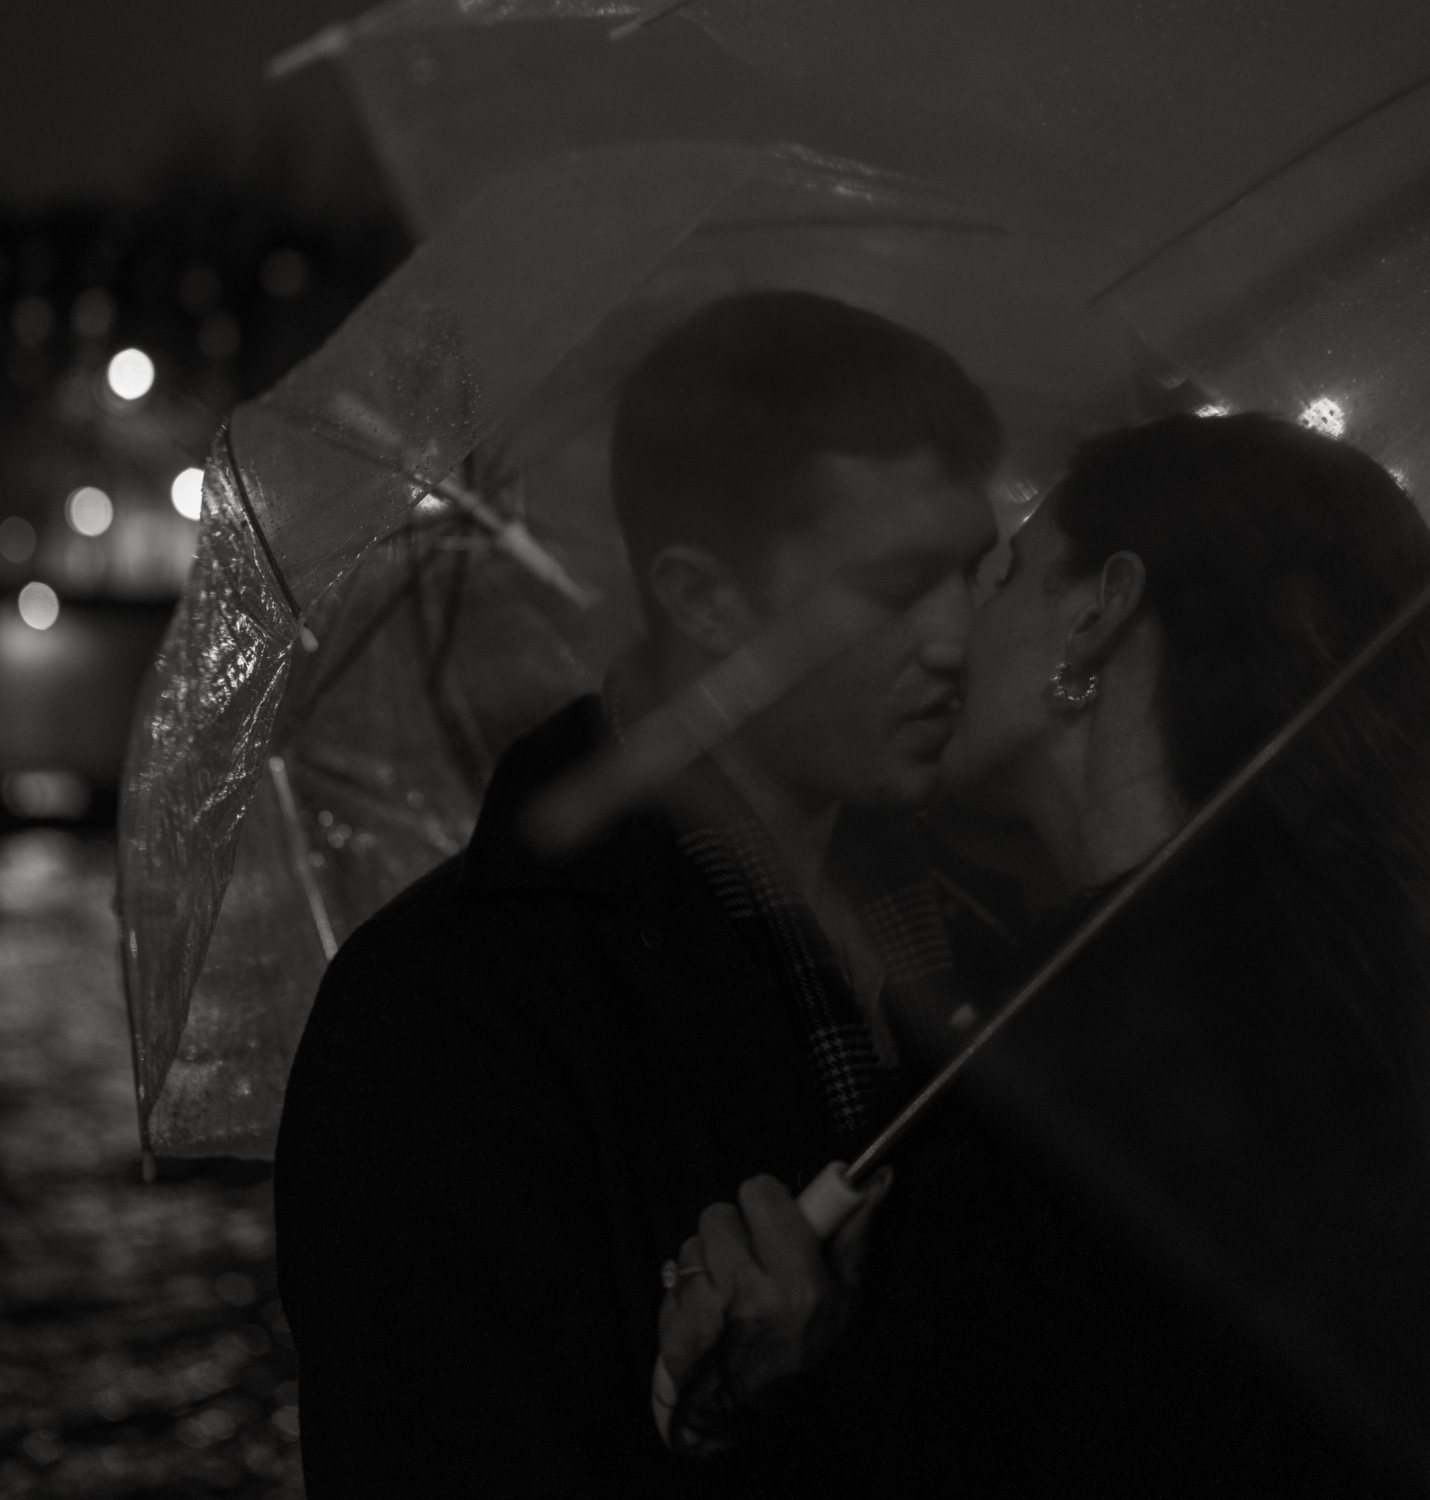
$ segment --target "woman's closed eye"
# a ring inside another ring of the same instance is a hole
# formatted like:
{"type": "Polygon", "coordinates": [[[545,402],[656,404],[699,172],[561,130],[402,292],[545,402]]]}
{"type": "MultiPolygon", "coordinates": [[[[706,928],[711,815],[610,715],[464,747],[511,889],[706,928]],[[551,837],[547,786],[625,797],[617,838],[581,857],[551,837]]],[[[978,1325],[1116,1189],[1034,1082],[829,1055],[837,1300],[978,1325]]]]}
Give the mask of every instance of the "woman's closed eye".
{"type": "Polygon", "coordinates": [[[973,584],[973,595],[975,604],[981,604],[1003,589],[1013,576],[1017,565],[1016,553],[1009,543],[999,543],[983,555],[979,562],[973,584]]]}

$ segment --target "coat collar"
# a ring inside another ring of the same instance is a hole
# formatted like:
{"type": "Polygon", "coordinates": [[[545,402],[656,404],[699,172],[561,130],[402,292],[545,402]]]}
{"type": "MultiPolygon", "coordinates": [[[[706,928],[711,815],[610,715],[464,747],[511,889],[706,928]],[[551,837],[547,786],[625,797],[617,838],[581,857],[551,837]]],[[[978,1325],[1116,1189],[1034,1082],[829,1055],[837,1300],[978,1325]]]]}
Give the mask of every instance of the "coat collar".
{"type": "Polygon", "coordinates": [[[599,703],[593,696],[577,700],[511,748],[497,769],[464,861],[460,879],[471,901],[500,896],[587,902],[600,914],[596,921],[624,981],[637,993],[658,1043],[719,1146],[719,1155],[738,1180],[757,1171],[774,1172],[795,1187],[826,1162],[836,1140],[832,1120],[796,1029],[792,1008],[725,916],[707,884],[677,847],[677,829],[671,817],[657,806],[638,809],[568,859],[553,859],[535,854],[521,834],[520,815],[534,793],[610,741],[599,703]]]}

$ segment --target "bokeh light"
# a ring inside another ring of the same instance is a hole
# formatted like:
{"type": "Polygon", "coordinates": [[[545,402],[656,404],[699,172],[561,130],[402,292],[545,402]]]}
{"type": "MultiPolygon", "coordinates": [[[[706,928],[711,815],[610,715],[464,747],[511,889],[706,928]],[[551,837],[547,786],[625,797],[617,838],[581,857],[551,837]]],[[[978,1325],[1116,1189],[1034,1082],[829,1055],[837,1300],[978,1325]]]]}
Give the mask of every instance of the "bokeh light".
{"type": "Polygon", "coordinates": [[[1338,438],[1343,434],[1346,426],[1346,417],[1343,407],[1331,397],[1320,397],[1307,404],[1300,414],[1298,420],[1301,425],[1311,430],[1333,438],[1338,438]]]}
{"type": "Polygon", "coordinates": [[[19,516],[10,516],[0,523],[0,556],[10,563],[18,565],[27,562],[35,551],[37,539],[34,528],[28,520],[19,516]]]}
{"type": "Polygon", "coordinates": [[[27,770],[8,773],[0,784],[0,799],[11,813],[21,818],[78,819],[87,811],[91,800],[89,787],[82,777],[69,770],[27,770]]]}
{"type": "Polygon", "coordinates": [[[203,469],[190,467],[181,471],[172,482],[170,491],[172,506],[178,514],[188,520],[195,521],[199,519],[202,505],[203,469]]]}
{"type": "Polygon", "coordinates": [[[154,383],[155,371],[153,363],[149,356],[140,349],[131,347],[120,351],[110,359],[107,370],[107,382],[114,394],[124,400],[133,401],[141,398],[148,393],[154,383]]]}
{"type": "Polygon", "coordinates": [[[65,509],[66,518],[72,530],[84,537],[96,537],[108,530],[113,520],[114,508],[109,496],[101,489],[94,486],[82,486],[71,493],[66,502],[65,509]]]}
{"type": "Polygon", "coordinates": [[[58,618],[60,611],[60,603],[57,595],[51,587],[41,582],[32,581],[21,590],[18,600],[19,615],[25,624],[36,630],[43,631],[52,627],[58,618]]]}

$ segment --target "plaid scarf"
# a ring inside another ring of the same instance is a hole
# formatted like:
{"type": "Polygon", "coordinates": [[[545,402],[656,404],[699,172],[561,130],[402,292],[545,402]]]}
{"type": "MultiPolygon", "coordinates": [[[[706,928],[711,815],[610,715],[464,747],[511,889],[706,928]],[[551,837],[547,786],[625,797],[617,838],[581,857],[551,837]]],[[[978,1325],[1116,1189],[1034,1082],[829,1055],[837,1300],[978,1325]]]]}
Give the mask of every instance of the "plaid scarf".
{"type": "MultiPolygon", "coordinates": [[[[791,885],[775,842],[728,779],[707,757],[684,773],[668,799],[679,815],[678,847],[704,877],[720,905],[794,1009],[797,1027],[838,1133],[852,1139],[877,1126],[897,1097],[902,1070],[880,1062],[869,1025],[829,938],[810,905],[791,885]]],[[[885,974],[879,999],[904,1054],[923,1052],[919,1032],[955,1010],[955,977],[945,912],[947,896],[931,874],[914,820],[844,815],[832,841],[827,869],[848,902],[885,974]]],[[[611,672],[602,695],[607,722],[619,742],[641,701],[655,702],[637,662],[627,659],[611,672]]],[[[955,1015],[972,1020],[967,1005],[955,1015]]]]}

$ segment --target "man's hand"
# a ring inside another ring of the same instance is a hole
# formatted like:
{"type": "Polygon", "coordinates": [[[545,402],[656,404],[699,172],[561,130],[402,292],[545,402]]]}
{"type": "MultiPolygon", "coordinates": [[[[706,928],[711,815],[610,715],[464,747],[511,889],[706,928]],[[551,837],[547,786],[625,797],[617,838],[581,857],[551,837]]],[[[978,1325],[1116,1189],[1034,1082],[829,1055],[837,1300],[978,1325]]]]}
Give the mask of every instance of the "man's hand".
{"type": "Polygon", "coordinates": [[[681,1248],[676,1285],[667,1293],[660,1315],[661,1355],[678,1388],[701,1358],[725,1338],[723,1370],[730,1396],[742,1408],[752,1407],[774,1382],[816,1364],[833,1350],[843,1330],[862,1263],[868,1227],[892,1180],[892,1170],[886,1166],[871,1182],[863,1203],[827,1245],[821,1244],[785,1186],[771,1176],[749,1178],[738,1190],[738,1204],[714,1203],[701,1214],[697,1232],[681,1248]]]}

